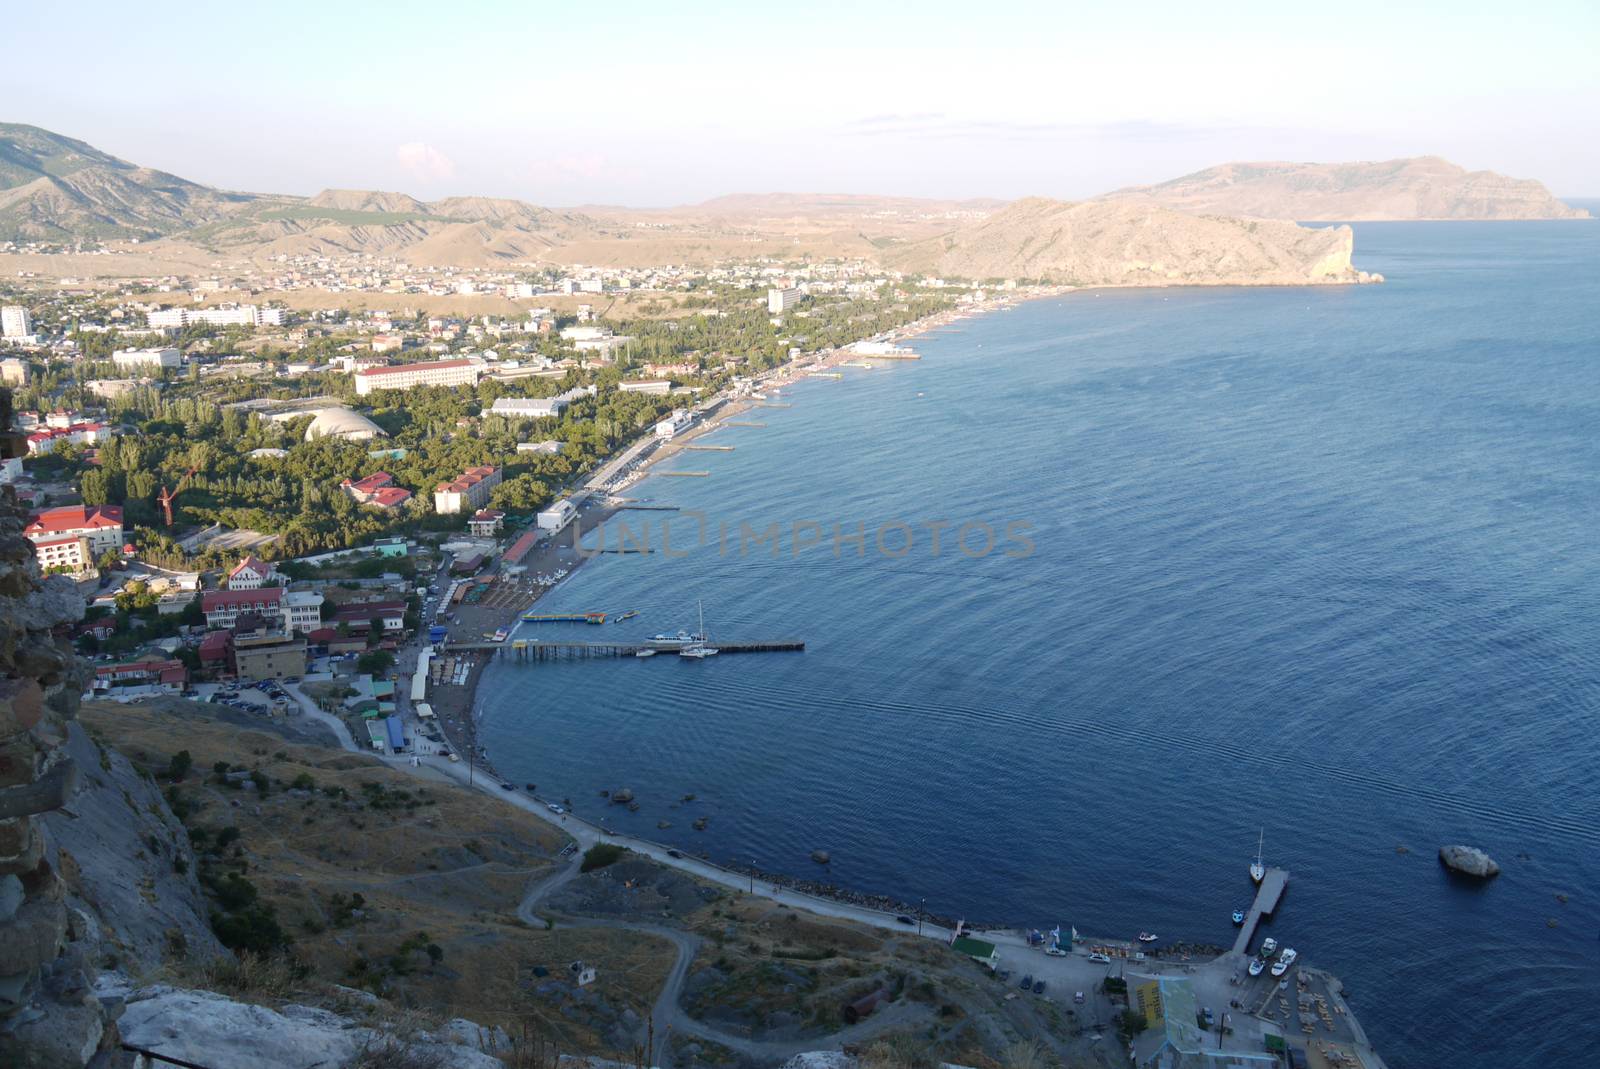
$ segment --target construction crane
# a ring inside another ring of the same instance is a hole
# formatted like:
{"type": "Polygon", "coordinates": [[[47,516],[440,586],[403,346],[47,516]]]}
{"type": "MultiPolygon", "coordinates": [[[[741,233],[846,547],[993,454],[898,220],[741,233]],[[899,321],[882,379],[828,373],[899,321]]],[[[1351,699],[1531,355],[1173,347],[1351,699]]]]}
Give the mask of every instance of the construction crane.
{"type": "Polygon", "coordinates": [[[193,467],[179,480],[175,488],[163,488],[157,496],[157,502],[163,508],[166,526],[170,528],[173,524],[172,503],[198,471],[198,467],[193,467]]]}

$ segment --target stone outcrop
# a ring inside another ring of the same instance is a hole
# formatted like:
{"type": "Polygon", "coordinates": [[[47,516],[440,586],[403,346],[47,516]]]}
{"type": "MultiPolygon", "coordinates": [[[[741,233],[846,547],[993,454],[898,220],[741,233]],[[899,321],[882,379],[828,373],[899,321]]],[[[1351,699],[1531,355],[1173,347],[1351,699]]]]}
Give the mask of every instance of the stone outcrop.
{"type": "Polygon", "coordinates": [[[365,1059],[365,1064],[410,1064],[436,1066],[440,1069],[504,1069],[501,1060],[479,1049],[479,1043],[504,1041],[504,1037],[459,1019],[436,1032],[370,1028],[328,1010],[289,1004],[276,1010],[234,1000],[214,992],[158,986],[131,994],[120,1022],[123,1038],[131,1045],[195,1063],[241,1069],[332,1069],[365,1059]]]}
{"type": "MultiPolygon", "coordinates": [[[[93,995],[92,918],[69,905],[66,884],[46,851],[40,816],[69,805],[83,770],[67,750],[68,728],[86,682],[86,673],[61,631],[84,615],[84,602],[69,579],[40,577],[31,544],[20,535],[26,518],[9,486],[0,495],[0,949],[0,1044],[10,1064],[22,1067],[80,1066],[93,1062],[109,1063],[117,1050],[113,1014],[93,995]]],[[[10,392],[0,389],[0,459],[25,454],[26,441],[13,430],[10,392]]]]}
{"type": "Polygon", "coordinates": [[[1439,860],[1448,868],[1458,873],[1486,880],[1499,874],[1501,868],[1487,853],[1480,849],[1463,845],[1445,845],[1439,849],[1439,860]]]}

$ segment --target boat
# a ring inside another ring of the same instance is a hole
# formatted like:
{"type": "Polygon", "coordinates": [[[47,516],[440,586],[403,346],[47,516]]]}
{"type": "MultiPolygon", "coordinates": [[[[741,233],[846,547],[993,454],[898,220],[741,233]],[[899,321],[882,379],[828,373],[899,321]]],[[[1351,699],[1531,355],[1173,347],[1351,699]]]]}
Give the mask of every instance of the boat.
{"type": "Polygon", "coordinates": [[[1259,884],[1264,880],[1265,872],[1262,855],[1262,847],[1264,840],[1264,828],[1258,836],[1258,852],[1255,859],[1250,866],[1249,870],[1252,881],[1259,884]]]}
{"type": "Polygon", "coordinates": [[[1138,941],[1145,943],[1151,943],[1157,941],[1158,935],[1151,933],[1142,931],[1137,934],[1138,941]]]}
{"type": "Polygon", "coordinates": [[[658,651],[650,648],[643,648],[635,651],[634,656],[637,658],[647,658],[655,656],[658,651]]]}
{"type": "Polygon", "coordinates": [[[619,623],[639,615],[638,610],[630,610],[623,613],[619,614],[614,618],[614,622],[619,623]]]}
{"type": "Polygon", "coordinates": [[[1271,937],[1267,937],[1263,942],[1260,949],[1261,955],[1266,958],[1272,958],[1277,952],[1278,948],[1278,944],[1275,938],[1271,937]]]}
{"type": "Polygon", "coordinates": [[[703,615],[703,603],[697,603],[699,615],[699,631],[688,644],[678,649],[679,656],[688,659],[697,660],[718,654],[720,650],[707,646],[703,615]]]}
{"type": "Polygon", "coordinates": [[[683,629],[674,634],[667,634],[663,633],[650,636],[646,641],[645,646],[659,650],[673,650],[680,649],[697,642],[703,641],[703,635],[693,634],[683,629]]]}
{"type": "Polygon", "coordinates": [[[1235,909],[1232,914],[1232,921],[1234,925],[1243,925],[1246,915],[1244,910],[1239,909],[1235,909]]]}
{"type": "Polygon", "coordinates": [[[1281,955],[1271,968],[1271,975],[1275,977],[1282,977],[1294,963],[1297,957],[1297,952],[1291,948],[1285,948],[1281,955]]]}
{"type": "Polygon", "coordinates": [[[1248,968],[1248,974],[1252,977],[1257,977],[1265,970],[1265,959],[1257,958],[1251,961],[1248,968]]]}

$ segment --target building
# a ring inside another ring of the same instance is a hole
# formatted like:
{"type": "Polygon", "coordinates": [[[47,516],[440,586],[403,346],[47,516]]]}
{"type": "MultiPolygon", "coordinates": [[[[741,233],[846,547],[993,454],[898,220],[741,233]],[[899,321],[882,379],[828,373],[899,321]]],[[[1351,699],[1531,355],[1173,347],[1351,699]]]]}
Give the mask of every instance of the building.
{"type": "Polygon", "coordinates": [[[224,584],[229,591],[248,590],[256,590],[277,579],[278,575],[274,566],[251,555],[243,559],[226,577],[224,584]]]}
{"type": "Polygon", "coordinates": [[[570,499],[564,498],[555,502],[548,508],[538,513],[536,519],[537,526],[542,530],[551,531],[559,531],[576,516],[576,508],[570,499]]]}
{"type": "Polygon", "coordinates": [[[596,388],[592,386],[574,388],[553,397],[543,398],[498,398],[490,408],[489,414],[509,418],[524,419],[557,417],[572,403],[582,398],[595,396],[596,388]]]}
{"type": "Polygon", "coordinates": [[[49,426],[34,431],[27,435],[29,455],[42,455],[50,453],[63,444],[99,444],[114,436],[112,429],[104,424],[96,422],[83,422],[60,426],[49,426]]]}
{"type": "Polygon", "coordinates": [[[208,591],[202,594],[202,608],[208,627],[213,630],[232,629],[242,615],[257,615],[266,620],[283,620],[286,589],[279,587],[262,587],[249,590],[208,591]]]}
{"type": "Polygon", "coordinates": [[[306,671],[306,656],[307,644],[305,639],[268,631],[254,634],[234,636],[232,643],[232,660],[234,675],[243,680],[278,679],[303,676],[306,671]]]}
{"type": "Polygon", "coordinates": [[[474,514],[469,520],[468,526],[472,535],[476,537],[492,537],[498,534],[503,530],[505,513],[499,510],[489,509],[482,509],[474,514]]]}
{"type": "Polygon", "coordinates": [[[80,505],[54,508],[35,513],[22,533],[33,543],[41,569],[63,569],[81,574],[92,570],[96,559],[106,552],[120,552],[124,543],[123,515],[120,507],[111,505],[93,506],[80,505]]]}
{"type": "Polygon", "coordinates": [[[360,369],[353,373],[357,394],[363,396],[382,390],[407,390],[419,386],[437,386],[452,387],[466,385],[476,386],[486,367],[483,359],[470,357],[456,359],[360,369]]]}
{"type": "Polygon", "coordinates": [[[776,315],[781,314],[799,302],[805,296],[797,286],[779,289],[769,289],[767,296],[767,306],[769,314],[776,315]]]}
{"type": "Polygon", "coordinates": [[[404,629],[405,604],[401,602],[357,602],[340,606],[335,612],[332,623],[345,625],[351,632],[364,633],[369,631],[373,620],[379,620],[384,634],[399,632],[404,629]]]}
{"type": "Polygon", "coordinates": [[[1283,1064],[1276,1055],[1263,1050],[1223,1049],[1211,1033],[1201,1028],[1197,1017],[1199,1008],[1190,980],[1186,977],[1146,977],[1128,976],[1131,1010],[1144,1016],[1146,1027],[1133,1041],[1133,1063],[1142,1069],[1276,1069],[1283,1064]]]}
{"type": "Polygon", "coordinates": [[[518,453],[555,455],[561,453],[564,444],[558,440],[545,440],[538,442],[520,442],[516,445],[518,453]]]}
{"type": "Polygon", "coordinates": [[[29,377],[29,364],[23,360],[15,357],[0,359],[0,384],[11,386],[19,386],[26,385],[29,377]]]}
{"type": "Polygon", "coordinates": [[[339,488],[359,504],[386,509],[399,508],[412,498],[411,492],[394,485],[392,476],[385,472],[378,472],[358,480],[344,479],[339,488]]]}
{"type": "Polygon", "coordinates": [[[399,352],[407,348],[407,340],[404,335],[388,333],[381,333],[373,336],[370,343],[371,352],[378,353],[399,352]]]}
{"type": "Polygon", "coordinates": [[[951,945],[952,949],[991,969],[997,968],[998,963],[997,949],[994,944],[973,938],[962,936],[954,939],[951,945]]]}
{"type": "Polygon", "coordinates": [[[406,540],[400,535],[376,539],[372,544],[372,548],[380,557],[406,557],[408,553],[408,546],[406,540]]]}
{"type": "Polygon", "coordinates": [[[168,369],[178,368],[182,362],[181,352],[175,347],[155,347],[149,348],[118,350],[112,354],[112,362],[118,367],[124,369],[145,368],[168,369]]]}
{"type": "Polygon", "coordinates": [[[691,413],[682,409],[676,409],[668,417],[657,424],[654,432],[657,438],[664,440],[670,440],[693,424],[693,417],[691,413]]]}
{"type": "Polygon", "coordinates": [[[252,305],[224,305],[210,308],[174,308],[148,313],[147,322],[151,328],[160,329],[182,328],[194,325],[229,326],[282,326],[286,323],[284,310],[277,308],[262,309],[252,305]]]}
{"type": "Polygon", "coordinates": [[[323,595],[314,591],[291,591],[286,594],[283,603],[284,629],[293,634],[308,634],[321,626],[321,611],[324,600],[323,595]]]}
{"type": "Polygon", "coordinates": [[[475,511],[486,506],[494,488],[502,481],[501,469],[489,466],[480,466],[468,469],[455,479],[447,483],[437,484],[434,493],[435,512],[439,514],[455,514],[468,511],[475,511]]]}
{"type": "Polygon", "coordinates": [[[97,667],[94,687],[100,690],[121,686],[157,686],[173,692],[182,692],[188,681],[187,667],[179,660],[147,660],[122,664],[97,667]]]}
{"type": "Polygon", "coordinates": [[[332,437],[356,441],[365,441],[387,436],[381,427],[365,416],[350,409],[341,407],[317,409],[304,434],[304,441],[311,441],[321,437],[332,437]]]}
{"type": "Polygon", "coordinates": [[[618,383],[619,392],[664,396],[671,392],[672,384],[670,380],[638,380],[618,383]]]}
{"type": "Polygon", "coordinates": [[[31,314],[27,308],[20,306],[6,306],[0,309],[0,335],[7,339],[19,339],[31,337],[33,333],[31,314]]]}

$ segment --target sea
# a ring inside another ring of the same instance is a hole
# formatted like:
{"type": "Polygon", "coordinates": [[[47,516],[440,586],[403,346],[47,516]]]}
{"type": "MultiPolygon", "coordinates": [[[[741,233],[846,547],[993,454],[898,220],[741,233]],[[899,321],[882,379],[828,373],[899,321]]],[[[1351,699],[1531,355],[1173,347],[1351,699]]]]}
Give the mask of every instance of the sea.
{"type": "Polygon", "coordinates": [[[480,739],[503,774],[616,826],[730,863],[897,897],[948,916],[1125,938],[1144,928],[1171,939],[1230,945],[1232,910],[1250,904],[1249,864],[1262,834],[1266,862],[1292,872],[1286,899],[1262,930],[1344,980],[1354,1009],[1391,1066],[1544,1067],[1600,1049],[1600,222],[1356,224],[1355,263],[1388,281],[1352,287],[1084,290],[958,321],[913,342],[921,358],[798,381],[760,407],[703,440],[735,449],[683,453],[669,466],[707,477],[646,477],[629,496],[679,511],[627,511],[607,525],[605,548],[541,601],[541,609],[639,614],[619,624],[522,624],[521,637],[624,640],[704,624],[713,644],[803,639],[805,652],[493,664],[482,683],[480,739]],[[1485,848],[1504,869],[1487,885],[1451,877],[1436,858],[1448,842],[1485,848]],[[633,790],[639,811],[607,805],[600,790],[633,790]]]}

